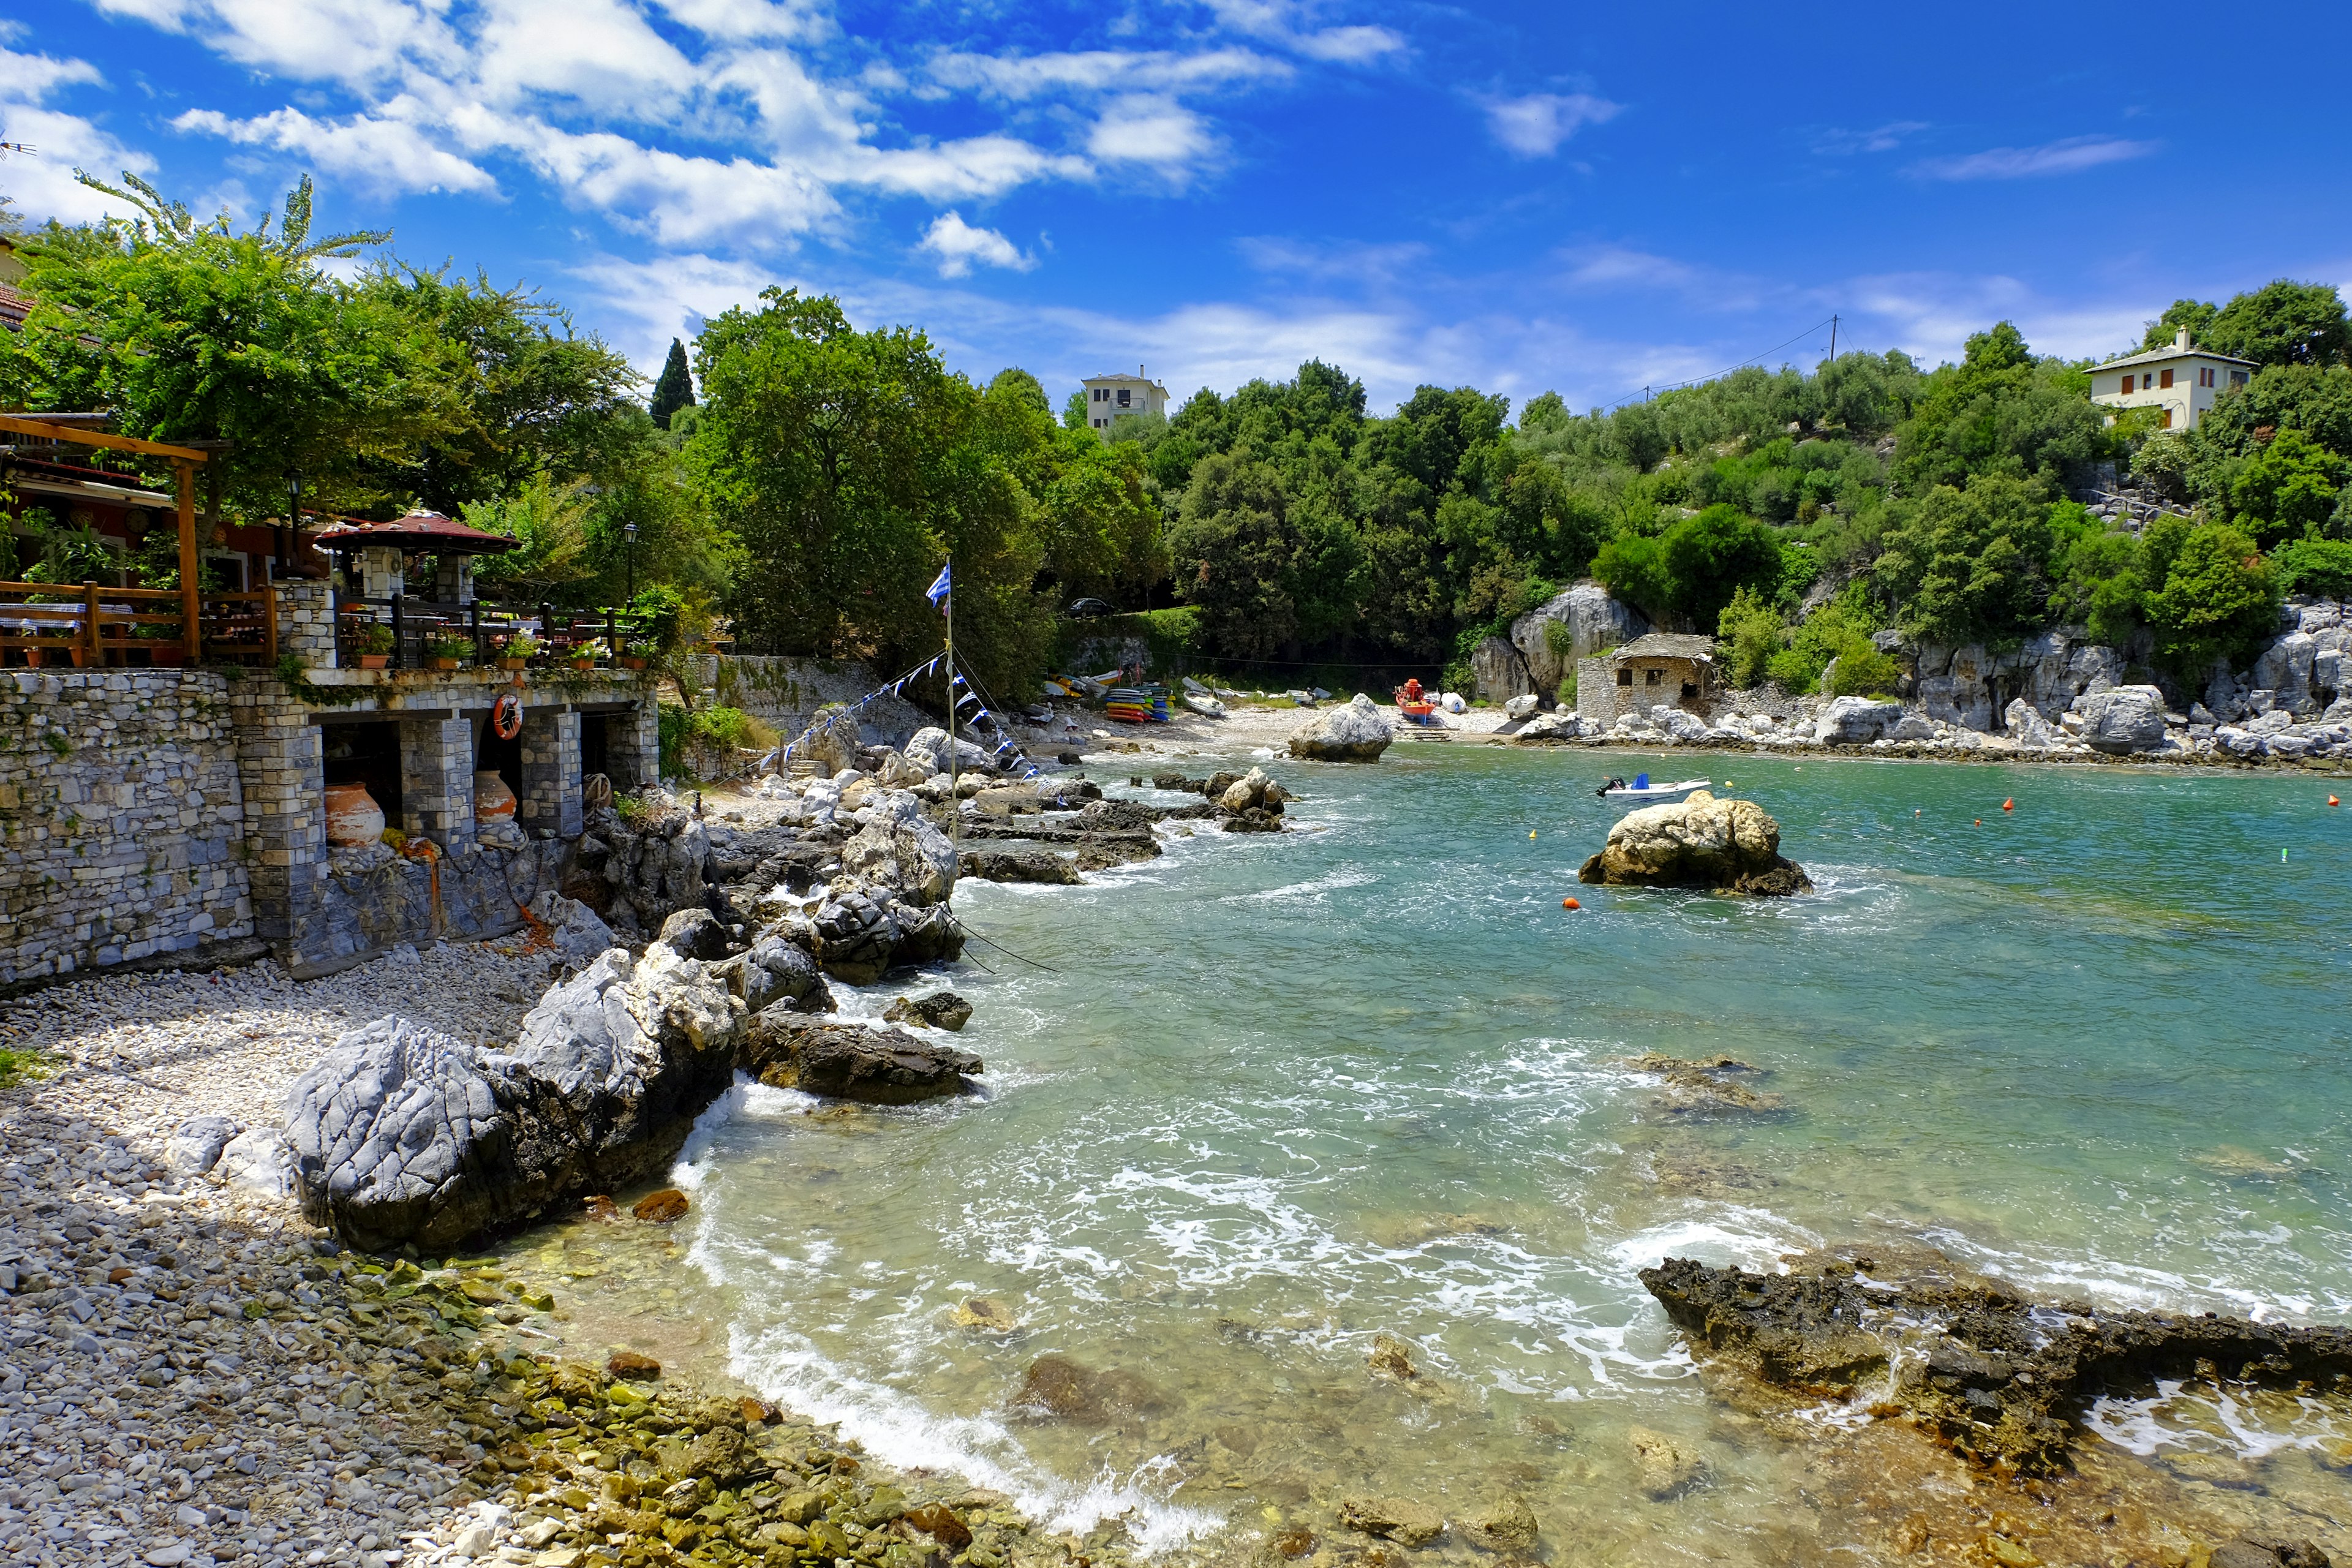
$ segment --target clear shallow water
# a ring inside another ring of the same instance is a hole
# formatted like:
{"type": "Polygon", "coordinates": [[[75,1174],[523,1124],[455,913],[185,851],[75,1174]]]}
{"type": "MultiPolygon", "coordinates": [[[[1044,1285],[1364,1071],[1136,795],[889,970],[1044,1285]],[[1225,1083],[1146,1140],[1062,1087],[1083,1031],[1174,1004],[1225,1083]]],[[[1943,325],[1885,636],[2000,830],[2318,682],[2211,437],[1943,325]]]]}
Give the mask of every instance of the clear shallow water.
{"type": "MultiPolygon", "coordinates": [[[[956,902],[972,928],[1053,973],[979,944],[951,982],[978,1009],[962,1039],[989,1062],[987,1097],[901,1111],[819,1113],[804,1096],[747,1087],[698,1133],[681,1174],[698,1189],[690,1247],[742,1376],[904,1464],[957,1468],[1072,1528],[1121,1510],[1150,1544],[1169,1544],[1228,1525],[1319,1524],[1347,1491],[1403,1492],[1465,1518],[1501,1491],[1528,1496],[1555,1542],[1571,1519],[1591,1561],[1757,1553],[1801,1506],[1805,1458],[1711,1402],[1634,1271],[1671,1254],[1758,1265],[1818,1241],[1923,1239],[1977,1267],[2061,1297],[2324,1321],[2352,1320],[2352,826],[2318,781],[2265,776],[1707,757],[1698,763],[1773,812],[1818,891],[1780,902],[1579,888],[1573,870],[1619,814],[1591,793],[1605,758],[1414,746],[1370,769],[1276,764],[1311,833],[1199,837],[1080,889],[965,885],[956,902]],[[1769,1118],[1677,1116],[1623,1060],[1648,1051],[1748,1060],[1789,1109],[1769,1118]],[[1633,1426],[1664,1431],[1705,1456],[1710,1483],[1673,1503],[1629,1510],[1633,1426]],[[1080,1419],[1038,1420],[1013,1409],[1039,1356],[1066,1356],[1085,1379],[1080,1419]],[[1366,1366],[1378,1333],[1399,1338],[1426,1375],[1403,1386],[1366,1366]],[[1013,1334],[956,1327],[953,1309],[976,1293],[1012,1309],[1013,1334]]],[[[2126,1447],[2163,1452],[2163,1420],[2138,1407],[2106,1421],[2126,1447]]],[[[2231,1423],[2191,1415],[2177,1447],[2212,1447],[2231,1423]]],[[[843,997],[851,1015],[877,1013],[895,985],[843,997]]]]}

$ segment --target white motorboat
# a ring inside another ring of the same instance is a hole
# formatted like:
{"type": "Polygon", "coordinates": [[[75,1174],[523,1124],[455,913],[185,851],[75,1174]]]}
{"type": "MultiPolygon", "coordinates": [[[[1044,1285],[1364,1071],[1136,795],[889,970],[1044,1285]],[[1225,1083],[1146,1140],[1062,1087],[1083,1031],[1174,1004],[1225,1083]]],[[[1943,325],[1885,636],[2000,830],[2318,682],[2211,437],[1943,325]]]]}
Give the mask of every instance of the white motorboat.
{"type": "Polygon", "coordinates": [[[1223,719],[1230,716],[1223,702],[1213,697],[1187,690],[1182,696],[1183,703],[1193,711],[1213,719],[1223,719]]]}
{"type": "Polygon", "coordinates": [[[1603,798],[1619,799],[1658,800],[1677,798],[1690,792],[1708,786],[1711,781],[1705,779],[1694,779],[1673,784],[1653,784],[1645,772],[1630,783],[1613,777],[1596,793],[1603,798]]]}

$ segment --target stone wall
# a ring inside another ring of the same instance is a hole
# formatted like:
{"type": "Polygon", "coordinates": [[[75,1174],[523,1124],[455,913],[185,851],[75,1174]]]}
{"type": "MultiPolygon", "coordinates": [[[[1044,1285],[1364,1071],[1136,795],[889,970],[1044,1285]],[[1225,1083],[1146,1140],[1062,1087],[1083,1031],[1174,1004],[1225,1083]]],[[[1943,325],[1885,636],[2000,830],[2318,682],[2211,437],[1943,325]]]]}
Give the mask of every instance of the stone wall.
{"type": "Polygon", "coordinates": [[[0,677],[0,988],[99,966],[203,956],[248,947],[256,931],[245,847],[245,811],[226,677],[207,669],[44,669],[12,670],[0,677]]]}
{"type": "MultiPolygon", "coordinates": [[[[863,662],[766,656],[714,656],[704,659],[699,678],[719,704],[734,707],[766,721],[788,742],[812,723],[816,710],[829,702],[857,702],[885,681],[863,662]]],[[[940,722],[907,700],[887,693],[869,705],[859,717],[867,742],[903,746],[916,731],[940,722]]]]}

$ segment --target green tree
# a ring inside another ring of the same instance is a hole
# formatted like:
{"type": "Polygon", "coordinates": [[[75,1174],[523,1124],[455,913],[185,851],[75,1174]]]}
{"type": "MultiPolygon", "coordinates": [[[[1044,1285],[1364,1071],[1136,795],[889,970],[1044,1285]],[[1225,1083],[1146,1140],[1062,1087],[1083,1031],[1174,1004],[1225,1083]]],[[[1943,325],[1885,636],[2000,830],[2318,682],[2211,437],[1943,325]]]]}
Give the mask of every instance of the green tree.
{"type": "Polygon", "coordinates": [[[1675,525],[1664,537],[1663,546],[1675,606],[1699,627],[1713,625],[1741,587],[1769,593],[1777,588],[1781,572],[1781,548],[1777,532],[1729,505],[1717,504],[1675,525]]]}
{"type": "Polygon", "coordinates": [[[1591,575],[1610,589],[1612,595],[1641,608],[1654,620],[1664,619],[1674,609],[1680,598],[1663,541],[1654,537],[1629,533],[1612,539],[1603,545],[1591,564],[1591,575]]]}
{"type": "Polygon", "coordinates": [[[2315,443],[2298,430],[2280,429],[2270,442],[2236,469],[2228,492],[2236,524],[2266,549],[2305,536],[2317,537],[2332,523],[2339,496],[2352,480],[2352,462],[2315,443]]]}
{"type": "Polygon", "coordinates": [[[2158,654],[2182,680],[2195,682],[2220,659],[2242,660],[2277,629],[2280,592],[2252,536],[2230,524],[2207,523],[2195,526],[2182,539],[2162,578],[2162,587],[2147,598],[2147,614],[2158,654]]]}
{"type": "Polygon", "coordinates": [[[1939,485],[1904,512],[1874,571],[1880,586],[1902,605],[1903,624],[1912,634],[1946,643],[2012,643],[2041,628],[2048,613],[2053,504],[2041,482],[1998,475],[1978,478],[1964,489],[1939,485]]]}
{"type": "Polygon", "coordinates": [[[1179,593],[1202,610],[1202,626],[1217,647],[1242,658],[1296,658],[1306,647],[1336,635],[1349,622],[1361,555],[1354,532],[1346,524],[1312,506],[1294,504],[1273,464],[1216,453],[1197,465],[1169,543],[1179,593]]]}
{"type": "Polygon", "coordinates": [[[695,405],[696,400],[686,351],[680,340],[673,338],[664,367],[654,387],[648,409],[653,423],[665,429],[671,427],[672,417],[678,409],[695,405]]]}
{"type": "Polygon", "coordinates": [[[1783,647],[1783,626],[1780,614],[1751,587],[1741,586],[1722,611],[1717,620],[1717,637],[1726,651],[1727,670],[1734,685],[1743,689],[1755,687],[1768,676],[1772,659],[1783,647]]]}
{"type": "Polygon", "coordinates": [[[2215,314],[2207,331],[2206,346],[2265,365],[2301,364],[2326,366],[2346,363],[2352,355],[2352,323],[2347,321],[2345,303],[2334,286],[2278,279],[2255,291],[2237,295],[2215,314]]]}
{"type": "Polygon", "coordinates": [[[2219,308],[2211,303],[2187,298],[2175,300],[2157,320],[2147,322],[2140,351],[2148,352],[2169,348],[2175,343],[2178,332],[2184,329],[2189,331],[2192,342],[2208,347],[2209,331],[2219,308]]]}

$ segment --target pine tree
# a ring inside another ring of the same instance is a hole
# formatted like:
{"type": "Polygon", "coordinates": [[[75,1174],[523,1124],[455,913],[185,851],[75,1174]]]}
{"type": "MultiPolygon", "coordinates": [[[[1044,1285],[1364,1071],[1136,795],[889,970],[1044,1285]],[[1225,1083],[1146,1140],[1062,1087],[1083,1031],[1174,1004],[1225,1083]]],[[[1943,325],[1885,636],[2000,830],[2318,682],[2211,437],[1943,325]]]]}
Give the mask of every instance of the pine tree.
{"type": "Polygon", "coordinates": [[[651,417],[657,426],[667,428],[676,409],[695,405],[696,401],[686,353],[680,341],[673,339],[666,363],[652,394],[649,408],[651,417]]]}

